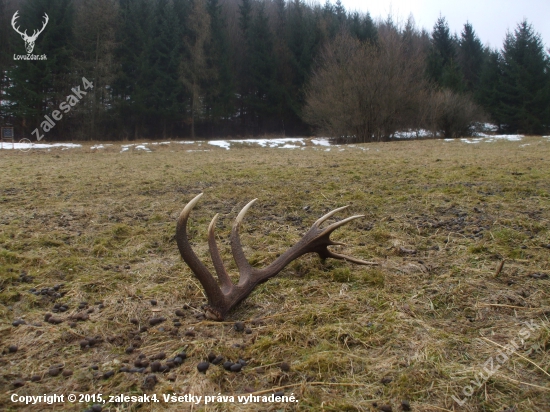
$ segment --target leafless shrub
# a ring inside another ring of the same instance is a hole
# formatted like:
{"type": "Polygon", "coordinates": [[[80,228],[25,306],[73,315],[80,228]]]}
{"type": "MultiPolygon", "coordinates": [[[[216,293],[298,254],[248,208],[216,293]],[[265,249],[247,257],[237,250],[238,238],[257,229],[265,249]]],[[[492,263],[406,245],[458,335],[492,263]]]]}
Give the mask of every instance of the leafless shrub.
{"type": "Polygon", "coordinates": [[[431,124],[431,128],[435,134],[441,134],[446,138],[452,138],[471,135],[472,125],[476,122],[480,122],[485,120],[482,110],[467,96],[454,93],[448,90],[437,91],[432,93],[428,106],[431,114],[430,118],[431,124]]]}
{"type": "Polygon", "coordinates": [[[355,136],[361,141],[382,140],[389,137],[402,127],[410,127],[416,120],[420,98],[426,85],[422,75],[423,65],[420,53],[410,54],[398,31],[388,31],[381,36],[377,45],[362,42],[345,34],[339,35],[323,52],[320,63],[311,80],[307,94],[304,118],[322,130],[337,136],[355,136]]]}
{"type": "Polygon", "coordinates": [[[379,40],[376,45],[356,39],[347,34],[341,34],[328,44],[321,56],[306,93],[306,104],[303,116],[305,120],[322,131],[338,137],[354,137],[359,141],[385,140],[392,137],[396,131],[408,129],[418,130],[422,128],[432,130],[434,136],[454,137],[468,134],[471,123],[482,120],[479,109],[467,96],[455,94],[449,91],[437,91],[424,78],[424,50],[421,46],[421,37],[413,38],[410,30],[400,33],[396,28],[379,32],[379,40]]]}

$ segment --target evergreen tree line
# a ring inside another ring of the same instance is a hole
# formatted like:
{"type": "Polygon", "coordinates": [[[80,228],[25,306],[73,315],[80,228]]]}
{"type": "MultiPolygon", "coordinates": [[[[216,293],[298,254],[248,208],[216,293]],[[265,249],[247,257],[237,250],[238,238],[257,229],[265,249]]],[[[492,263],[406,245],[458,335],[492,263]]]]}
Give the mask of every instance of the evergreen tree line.
{"type": "Polygon", "coordinates": [[[322,131],[337,136],[355,136],[364,141],[387,139],[402,129],[429,129],[434,135],[455,136],[471,133],[471,123],[488,119],[505,132],[546,133],[550,127],[550,58],[538,33],[524,20],[507,36],[501,51],[484,47],[468,22],[459,36],[451,34],[445,19],[439,18],[431,33],[416,28],[412,17],[401,26],[390,19],[375,22],[368,13],[347,12],[341,3],[311,4],[293,0],[0,0],[0,122],[14,124],[18,135],[26,137],[66,100],[84,78],[94,84],[48,133],[48,140],[120,139],[267,135],[301,135],[322,131]],[[33,54],[47,56],[47,60],[29,61],[14,59],[14,55],[27,54],[21,37],[11,27],[12,15],[19,9],[18,26],[30,33],[42,26],[45,12],[50,20],[36,42],[33,54]]]}

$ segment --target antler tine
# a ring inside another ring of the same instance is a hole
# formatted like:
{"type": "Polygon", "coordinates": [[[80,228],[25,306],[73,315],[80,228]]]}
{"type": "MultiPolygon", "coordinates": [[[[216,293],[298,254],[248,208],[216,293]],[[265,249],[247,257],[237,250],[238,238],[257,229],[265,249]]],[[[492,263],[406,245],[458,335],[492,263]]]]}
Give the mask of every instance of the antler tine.
{"type": "Polygon", "coordinates": [[[251,206],[255,203],[257,199],[254,199],[244,206],[236,218],[231,232],[231,247],[233,256],[241,277],[239,284],[244,279],[250,276],[252,269],[244,253],[241,242],[239,233],[239,229],[244,217],[251,206]]]}
{"type": "Polygon", "coordinates": [[[317,220],[313,225],[314,226],[318,226],[328,219],[329,218],[340,211],[345,209],[349,207],[347,205],[333,210],[329,212],[317,220]]]}
{"type": "MultiPolygon", "coordinates": [[[[176,237],[178,248],[182,257],[194,273],[202,285],[208,299],[209,303],[216,302],[223,304],[225,301],[225,296],[210,272],[199,259],[191,247],[188,238],[186,228],[188,218],[190,213],[200,198],[203,194],[201,193],[194,198],[185,206],[180,215],[177,222],[176,233],[176,237]]],[[[207,311],[207,314],[216,319],[220,319],[220,315],[215,311],[211,313],[207,311]]]]}
{"type": "Polygon", "coordinates": [[[219,279],[222,286],[222,293],[228,293],[232,289],[233,285],[229,276],[225,268],[216,242],[215,235],[215,227],[219,214],[216,214],[212,220],[209,226],[208,231],[208,239],[209,249],[212,261],[219,279]]]}
{"type": "Polygon", "coordinates": [[[44,30],[46,26],[49,21],[49,17],[48,17],[47,13],[44,13],[45,21],[43,23],[43,27],[39,30],[37,32],[35,36],[33,33],[33,37],[36,36],[38,36],[44,30]]]}
{"type": "Polygon", "coordinates": [[[324,229],[322,233],[323,234],[332,232],[339,227],[342,226],[351,221],[360,218],[365,217],[365,215],[355,215],[350,217],[349,217],[331,224],[324,229]]]}
{"type": "Polygon", "coordinates": [[[357,264],[364,265],[376,265],[374,262],[370,262],[340,254],[331,251],[327,249],[326,250],[326,251],[322,256],[323,259],[329,258],[333,258],[335,259],[349,261],[357,264]]]}
{"type": "Polygon", "coordinates": [[[14,26],[16,25],[16,21],[19,17],[18,13],[18,9],[14,14],[11,21],[12,25],[12,26],[16,32],[22,36],[27,36],[26,31],[22,33],[19,29],[19,25],[18,27],[14,26]]]}

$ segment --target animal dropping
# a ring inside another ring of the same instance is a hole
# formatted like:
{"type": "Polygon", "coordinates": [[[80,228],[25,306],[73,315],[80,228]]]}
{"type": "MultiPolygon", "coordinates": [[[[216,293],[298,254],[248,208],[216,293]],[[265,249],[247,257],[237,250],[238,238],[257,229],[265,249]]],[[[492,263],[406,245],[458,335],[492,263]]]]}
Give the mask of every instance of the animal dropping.
{"type": "Polygon", "coordinates": [[[328,246],[343,244],[334,242],[330,238],[331,233],[336,229],[353,220],[363,217],[365,215],[355,215],[329,225],[323,229],[318,226],[337,213],[347,208],[346,206],[335,209],[318,219],[300,241],[283,253],[273,262],[265,268],[259,269],[252,267],[245,257],[240,238],[239,231],[242,222],[247,211],[257,199],[252,200],[239,213],[232,228],[230,239],[232,253],[240,275],[238,285],[232,282],[226,270],[216,243],[214,230],[219,214],[215,215],[208,228],[208,241],[211,258],[220,284],[213,276],[207,268],[199,259],[191,247],[187,233],[187,224],[190,214],[202,195],[202,193],[191,200],[185,207],[177,220],[176,237],[178,248],[183,259],[192,270],[204,289],[209,302],[204,308],[205,316],[211,320],[222,321],[231,309],[237,305],[248,296],[258,284],[262,283],[275,276],[292,261],[307,253],[316,253],[323,259],[331,258],[344,260],[363,265],[377,265],[373,262],[369,262],[339,254],[329,250],[328,246]]]}

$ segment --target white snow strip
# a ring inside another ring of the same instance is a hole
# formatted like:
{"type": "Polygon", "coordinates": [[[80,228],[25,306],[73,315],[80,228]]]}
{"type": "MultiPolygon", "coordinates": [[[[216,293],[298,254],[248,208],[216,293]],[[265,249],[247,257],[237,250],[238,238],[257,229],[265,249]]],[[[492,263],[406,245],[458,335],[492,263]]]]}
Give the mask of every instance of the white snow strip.
{"type": "Polygon", "coordinates": [[[315,145],[324,146],[331,146],[329,140],[326,138],[315,138],[310,141],[315,145]]]}
{"type": "Polygon", "coordinates": [[[214,146],[218,146],[219,147],[227,149],[225,150],[230,150],[230,144],[228,141],[222,140],[217,140],[213,141],[209,141],[208,143],[214,146]]]}
{"type": "Polygon", "coordinates": [[[490,137],[494,139],[499,139],[511,141],[520,141],[523,139],[524,135],[494,135],[490,137]]]}
{"type": "Polygon", "coordinates": [[[66,148],[64,149],[83,147],[79,144],[69,143],[50,143],[52,144],[44,143],[11,143],[3,142],[0,146],[1,149],[10,149],[8,150],[15,149],[21,150],[36,149],[50,149],[56,147],[66,148]]]}
{"type": "Polygon", "coordinates": [[[416,130],[410,129],[409,130],[401,131],[395,133],[395,138],[400,139],[411,138],[424,137],[428,137],[433,136],[431,132],[425,129],[420,129],[416,130]]]}
{"type": "Polygon", "coordinates": [[[469,139],[467,138],[463,138],[459,140],[463,141],[462,142],[470,144],[476,144],[481,142],[485,139],[481,138],[473,138],[469,139]]]}
{"type": "Polygon", "coordinates": [[[291,143],[299,143],[305,145],[304,139],[300,138],[281,138],[279,139],[250,139],[228,140],[230,141],[222,140],[218,140],[208,141],[208,145],[209,144],[223,148],[229,150],[232,144],[257,144],[262,147],[277,148],[295,148],[300,147],[295,145],[291,145],[291,143]]]}

